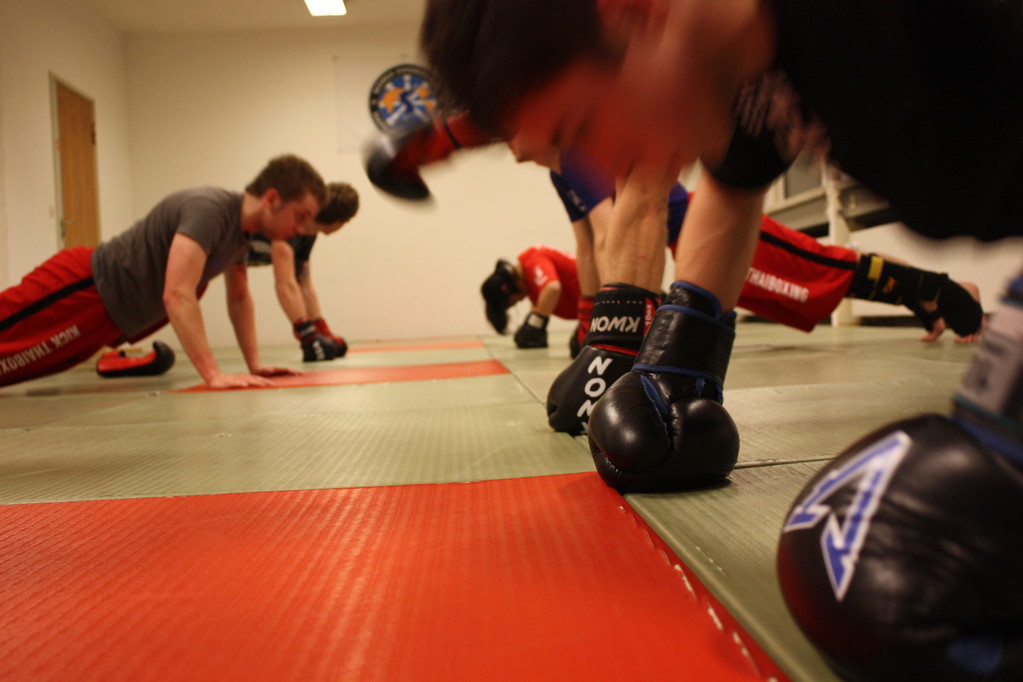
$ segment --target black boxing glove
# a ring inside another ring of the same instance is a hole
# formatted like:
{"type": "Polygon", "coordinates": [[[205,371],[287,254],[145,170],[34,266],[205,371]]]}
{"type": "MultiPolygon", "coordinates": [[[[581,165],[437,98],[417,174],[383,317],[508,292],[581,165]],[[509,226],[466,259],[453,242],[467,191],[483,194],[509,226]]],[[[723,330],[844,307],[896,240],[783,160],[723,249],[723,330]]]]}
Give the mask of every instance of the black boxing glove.
{"type": "Polygon", "coordinates": [[[1023,277],[1013,281],[981,342],[956,394],[953,417],[927,415],[889,425],[855,443],[814,477],[799,495],[785,522],[776,561],[783,595],[798,623],[834,666],[852,680],[1023,680],[1023,544],[1020,540],[1019,520],[1023,515],[1023,311],[1023,277]]]}
{"type": "Polygon", "coordinates": [[[161,375],[171,368],[175,361],[174,351],[161,341],[153,341],[153,351],[140,356],[128,355],[124,350],[115,350],[104,353],[97,360],[96,371],[101,377],[112,378],[132,376],[150,376],[161,375]]]}
{"type": "Polygon", "coordinates": [[[364,150],[364,163],[368,178],[375,186],[393,196],[410,200],[424,200],[430,198],[430,192],[419,173],[421,167],[447,158],[458,149],[480,146],[494,142],[494,138],[478,129],[472,122],[468,114],[462,113],[443,119],[436,116],[433,121],[407,130],[397,135],[381,134],[369,142],[364,150]]]}
{"type": "Polygon", "coordinates": [[[313,321],[308,318],[301,318],[293,324],[294,335],[299,340],[303,353],[303,362],[323,361],[335,359],[337,349],[332,339],[320,333],[313,321]]]}
{"type": "Polygon", "coordinates": [[[514,335],[514,340],[517,347],[525,349],[536,348],[546,348],[548,345],[546,328],[549,321],[549,317],[535,312],[530,312],[526,319],[514,335]]]}
{"type": "Polygon", "coordinates": [[[594,297],[590,332],[582,349],[570,365],[560,373],[551,386],[547,399],[548,424],[555,430],[575,435],[582,432],[594,406],[609,387],[630,369],[659,303],[657,294],[631,285],[609,284],[601,288],[594,297]]]}
{"type": "Polygon", "coordinates": [[[594,408],[589,425],[589,444],[597,470],[606,483],[622,492],[649,492],[685,489],[719,483],[726,479],[737,461],[740,440],[734,422],[722,405],[724,380],[734,339],[735,312],[723,313],[716,298],[709,292],[685,282],[674,282],[664,305],[659,308],[631,371],[614,384],[594,408]]]}
{"type": "Polygon", "coordinates": [[[346,355],[348,348],[347,344],[343,337],[333,333],[326,322],[322,317],[315,317],[312,321],[321,335],[330,339],[335,349],[334,358],[341,358],[346,355]]]}
{"type": "Polygon", "coordinates": [[[800,627],[847,679],[864,681],[1023,680],[1023,548],[1019,521],[1023,516],[1023,472],[1006,457],[988,448],[954,421],[939,415],[926,415],[885,426],[857,442],[824,467],[799,494],[784,523],[777,555],[777,569],[783,597],[800,627]]]}
{"type": "Polygon", "coordinates": [[[569,340],[570,358],[576,358],[585,344],[591,323],[594,296],[581,295],[578,301],[578,311],[577,315],[578,323],[569,340]]]}

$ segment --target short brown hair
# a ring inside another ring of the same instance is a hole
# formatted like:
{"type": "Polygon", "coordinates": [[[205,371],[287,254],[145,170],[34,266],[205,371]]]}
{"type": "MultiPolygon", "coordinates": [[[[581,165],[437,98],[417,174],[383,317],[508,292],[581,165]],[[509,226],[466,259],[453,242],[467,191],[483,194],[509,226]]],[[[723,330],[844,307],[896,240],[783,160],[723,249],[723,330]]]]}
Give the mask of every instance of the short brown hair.
{"type": "Polygon", "coordinates": [[[326,186],[326,200],[322,203],[320,211],[315,217],[315,221],[324,225],[330,225],[336,222],[345,223],[355,216],[359,208],[359,196],[356,190],[348,183],[334,182],[326,186]]]}
{"type": "Polygon", "coordinates": [[[326,201],[326,186],[321,176],[306,160],[294,155],[282,155],[270,160],[261,172],[245,189],[247,193],[260,197],[271,189],[276,189],[282,200],[287,201],[301,198],[307,192],[311,192],[321,206],[326,201]]]}
{"type": "Polygon", "coordinates": [[[445,107],[468,110],[477,124],[495,134],[508,133],[501,128],[505,118],[522,98],[554,76],[577,58],[587,56],[606,58],[614,54],[605,39],[595,0],[428,0],[419,38],[420,46],[432,71],[445,107]]]}

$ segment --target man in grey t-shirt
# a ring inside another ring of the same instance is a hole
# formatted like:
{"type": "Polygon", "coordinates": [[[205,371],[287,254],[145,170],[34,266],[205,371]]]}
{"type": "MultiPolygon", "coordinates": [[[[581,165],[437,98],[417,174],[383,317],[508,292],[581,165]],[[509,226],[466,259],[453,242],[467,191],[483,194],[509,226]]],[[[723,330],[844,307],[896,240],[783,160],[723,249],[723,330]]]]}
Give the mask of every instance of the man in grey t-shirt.
{"type": "Polygon", "coordinates": [[[61,251],[24,278],[21,283],[0,293],[0,386],[59,372],[88,358],[105,345],[137,340],[170,322],[186,354],[209,387],[222,388],[270,385],[266,377],[294,372],[289,369],[265,366],[260,362],[255,333],[254,309],[247,282],[246,265],[248,235],[260,233],[275,241],[294,237],[316,215],[325,199],[325,184],[317,172],[304,160],[291,155],[274,158],[241,193],[206,187],[178,192],[165,198],[144,218],[127,231],[93,249],[79,248],[61,251]],[[226,375],[220,371],[207,340],[198,299],[210,279],[224,272],[229,315],[250,373],[226,375]]]}

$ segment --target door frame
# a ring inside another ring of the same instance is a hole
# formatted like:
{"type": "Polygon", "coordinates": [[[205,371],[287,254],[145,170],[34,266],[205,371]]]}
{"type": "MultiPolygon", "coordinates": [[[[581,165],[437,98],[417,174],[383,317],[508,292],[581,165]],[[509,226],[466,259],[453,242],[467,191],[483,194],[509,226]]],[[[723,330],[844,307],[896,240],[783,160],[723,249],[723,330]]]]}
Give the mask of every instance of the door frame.
{"type": "Polygon", "coordinates": [[[60,111],[58,97],[58,87],[62,87],[89,102],[92,108],[93,130],[93,147],[92,160],[94,184],[92,189],[95,195],[96,215],[96,229],[95,240],[97,244],[101,241],[101,229],[99,205],[99,187],[97,149],[95,138],[95,100],[50,71],[49,82],[51,106],[51,122],[55,183],[55,219],[54,228],[56,233],[58,250],[66,247],[64,205],[63,160],[60,141],[60,111]]]}

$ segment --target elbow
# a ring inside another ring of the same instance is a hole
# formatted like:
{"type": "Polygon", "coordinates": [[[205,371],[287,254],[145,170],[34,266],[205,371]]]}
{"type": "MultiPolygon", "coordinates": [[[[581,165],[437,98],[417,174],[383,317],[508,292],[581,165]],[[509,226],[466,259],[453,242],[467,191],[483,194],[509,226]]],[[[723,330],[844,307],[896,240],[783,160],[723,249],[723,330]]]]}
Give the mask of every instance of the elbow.
{"type": "MultiPolygon", "coordinates": [[[[163,292],[162,302],[169,317],[173,317],[183,306],[188,304],[189,298],[188,293],[176,288],[168,289],[163,292]]],[[[191,298],[194,299],[193,295],[191,298]]]]}

